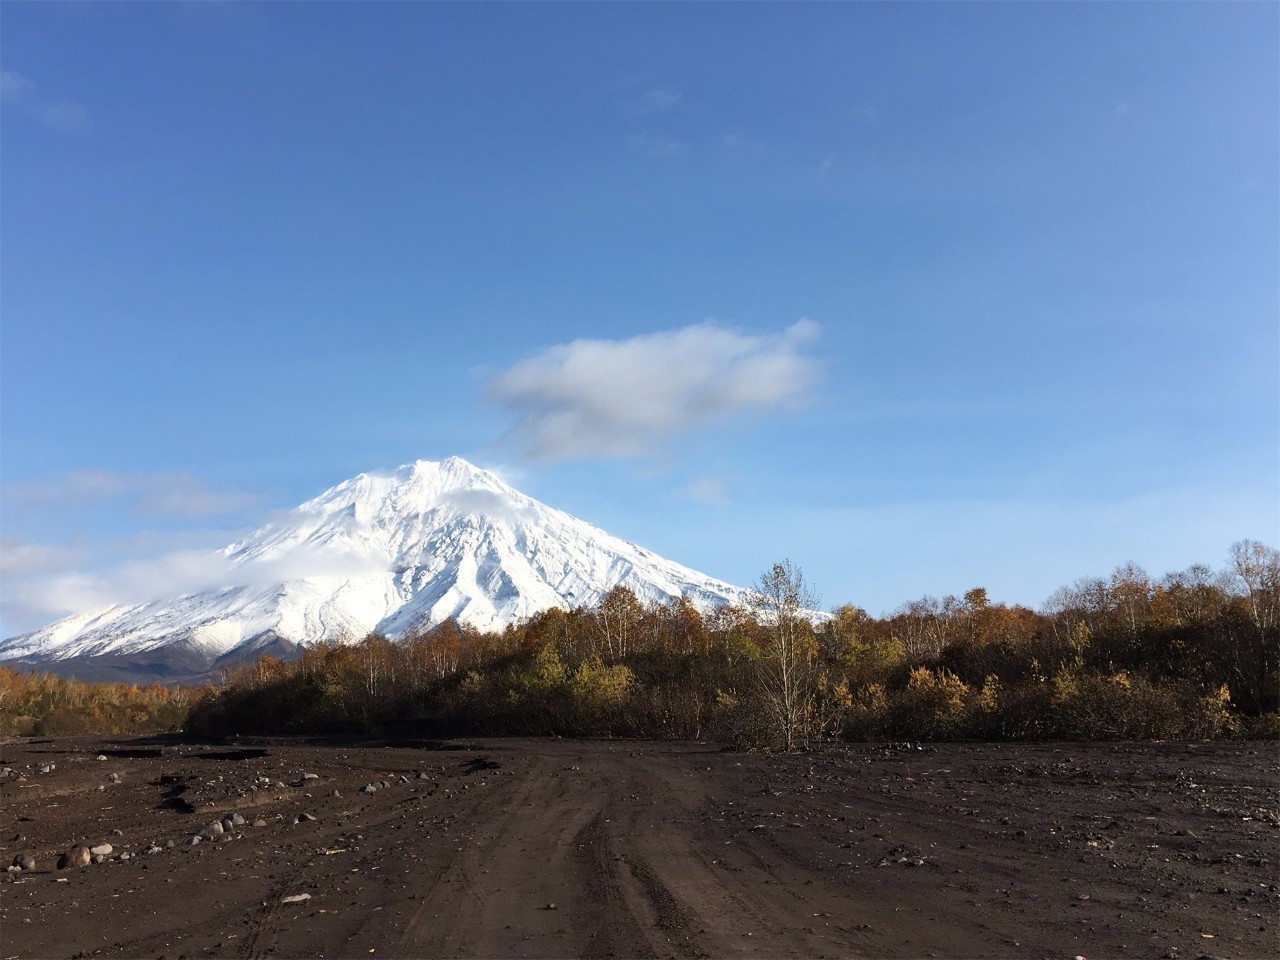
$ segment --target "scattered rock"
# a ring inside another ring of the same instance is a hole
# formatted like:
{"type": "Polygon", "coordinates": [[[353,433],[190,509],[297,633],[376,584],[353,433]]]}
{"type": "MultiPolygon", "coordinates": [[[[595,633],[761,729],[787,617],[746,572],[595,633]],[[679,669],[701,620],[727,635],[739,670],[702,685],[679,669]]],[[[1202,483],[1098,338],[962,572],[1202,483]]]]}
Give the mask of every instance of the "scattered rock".
{"type": "Polygon", "coordinates": [[[71,870],[80,867],[88,867],[93,856],[86,845],[78,844],[58,858],[58,870],[71,870]]]}
{"type": "Polygon", "coordinates": [[[545,905],[544,909],[551,911],[557,910],[558,909],[557,905],[553,902],[549,902],[545,905]]]}
{"type": "Polygon", "coordinates": [[[234,826],[240,826],[244,824],[245,820],[243,816],[237,812],[233,812],[229,818],[231,822],[234,826]]]}
{"type": "Polygon", "coordinates": [[[319,775],[312,773],[303,773],[303,780],[314,780],[319,779],[319,775]]]}
{"type": "Polygon", "coordinates": [[[94,758],[98,761],[105,761],[109,758],[103,754],[99,754],[94,758]]]}
{"type": "Polygon", "coordinates": [[[316,820],[315,816],[305,812],[300,812],[295,818],[295,823],[311,822],[316,820]]]}
{"type": "Polygon", "coordinates": [[[215,821],[206,826],[201,832],[201,836],[207,839],[214,839],[222,835],[225,831],[221,821],[215,821]]]}
{"type": "Polygon", "coordinates": [[[187,844],[191,846],[195,846],[202,842],[202,837],[198,835],[193,835],[188,838],[187,844]]]}
{"type": "Polygon", "coordinates": [[[28,853],[22,853],[13,858],[12,865],[22,871],[26,871],[35,870],[36,862],[32,855],[28,853]]]}
{"type": "Polygon", "coordinates": [[[124,861],[131,859],[132,855],[128,852],[122,852],[119,856],[119,860],[124,861]]]}
{"type": "Polygon", "coordinates": [[[361,788],[361,793],[368,794],[373,794],[379,789],[379,785],[374,783],[369,783],[361,788]]]}
{"type": "Polygon", "coordinates": [[[308,892],[294,895],[284,897],[281,902],[284,904],[292,904],[304,902],[312,898],[308,892]]]}
{"type": "Polygon", "coordinates": [[[150,855],[161,853],[164,848],[163,848],[155,844],[153,844],[146,848],[145,852],[150,855]]]}
{"type": "Polygon", "coordinates": [[[109,856],[113,853],[113,846],[109,843],[101,843],[89,848],[89,851],[92,856],[100,856],[104,857],[109,856]]]}
{"type": "Polygon", "coordinates": [[[111,834],[115,836],[123,836],[123,831],[117,828],[111,830],[111,834]]]}
{"type": "Polygon", "coordinates": [[[267,821],[260,818],[253,821],[252,826],[256,828],[267,827],[267,821]]]}

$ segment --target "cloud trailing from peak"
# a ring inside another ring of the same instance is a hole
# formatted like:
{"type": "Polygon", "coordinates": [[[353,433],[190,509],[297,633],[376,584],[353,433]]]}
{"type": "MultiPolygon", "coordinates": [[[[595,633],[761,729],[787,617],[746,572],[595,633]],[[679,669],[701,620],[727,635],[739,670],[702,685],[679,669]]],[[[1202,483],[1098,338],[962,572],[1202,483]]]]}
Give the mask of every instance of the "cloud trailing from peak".
{"type": "Polygon", "coordinates": [[[678,329],[617,340],[584,339],[550,347],[518,362],[495,377],[486,388],[489,399],[511,411],[518,419],[506,437],[531,459],[550,460],[581,458],[650,456],[662,452],[670,441],[690,429],[742,412],[766,410],[798,401],[820,375],[820,363],[803,351],[821,332],[817,322],[804,318],[777,335],[751,334],[711,321],[678,329]]]}

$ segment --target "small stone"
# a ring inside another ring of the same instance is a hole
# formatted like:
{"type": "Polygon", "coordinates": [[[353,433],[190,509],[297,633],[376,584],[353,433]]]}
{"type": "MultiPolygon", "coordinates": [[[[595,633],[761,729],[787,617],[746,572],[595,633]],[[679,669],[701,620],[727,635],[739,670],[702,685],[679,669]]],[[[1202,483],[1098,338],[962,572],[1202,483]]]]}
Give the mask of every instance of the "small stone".
{"type": "Polygon", "coordinates": [[[284,904],[292,904],[304,902],[312,898],[309,893],[301,893],[299,894],[284,897],[281,902],[284,904]]]}
{"type": "Polygon", "coordinates": [[[233,812],[229,819],[234,826],[242,826],[245,822],[245,818],[237,812],[233,812]]]}
{"type": "Polygon", "coordinates": [[[220,821],[223,833],[229,833],[233,832],[235,824],[229,815],[220,821]]]}
{"type": "Polygon", "coordinates": [[[128,852],[124,852],[119,855],[119,860],[124,861],[130,860],[132,855],[128,852]]]}
{"type": "Polygon", "coordinates": [[[22,871],[35,870],[36,862],[33,856],[29,853],[23,853],[15,856],[11,864],[22,871]]]}
{"type": "Polygon", "coordinates": [[[94,758],[98,761],[105,761],[109,758],[103,754],[99,754],[94,758]]]}
{"type": "Polygon", "coordinates": [[[195,846],[202,842],[202,837],[198,835],[193,835],[188,838],[187,844],[191,846],[195,846]]]}
{"type": "Polygon", "coordinates": [[[218,842],[231,842],[234,838],[231,833],[224,833],[217,838],[218,842]]]}
{"type": "Polygon", "coordinates": [[[104,857],[112,855],[114,847],[109,843],[101,843],[90,848],[90,854],[94,856],[100,856],[104,857]]]}
{"type": "Polygon", "coordinates": [[[315,821],[317,817],[305,812],[300,812],[295,818],[295,823],[299,823],[315,821]]]}
{"type": "Polygon", "coordinates": [[[157,854],[162,852],[163,848],[155,844],[153,844],[146,848],[145,852],[150,855],[157,854]]]}
{"type": "Polygon", "coordinates": [[[267,827],[267,821],[263,819],[259,818],[254,820],[252,826],[256,828],[267,827]]]}
{"type": "Polygon", "coordinates": [[[314,780],[319,779],[319,775],[312,773],[303,773],[303,780],[314,780]]]}
{"type": "Polygon", "coordinates": [[[93,864],[98,864],[102,863],[106,859],[104,855],[98,854],[94,854],[91,859],[93,864]]]}
{"type": "Polygon", "coordinates": [[[222,835],[225,831],[221,821],[215,821],[208,825],[201,831],[201,835],[208,839],[212,839],[222,835]]]}
{"type": "Polygon", "coordinates": [[[174,841],[171,839],[166,841],[165,846],[167,848],[173,848],[175,845],[174,841]]]}
{"type": "Polygon", "coordinates": [[[365,794],[374,794],[379,788],[378,784],[370,783],[361,788],[361,792],[365,794]]]}
{"type": "Polygon", "coordinates": [[[557,905],[553,902],[548,902],[545,906],[545,910],[553,911],[558,909],[557,905]]]}

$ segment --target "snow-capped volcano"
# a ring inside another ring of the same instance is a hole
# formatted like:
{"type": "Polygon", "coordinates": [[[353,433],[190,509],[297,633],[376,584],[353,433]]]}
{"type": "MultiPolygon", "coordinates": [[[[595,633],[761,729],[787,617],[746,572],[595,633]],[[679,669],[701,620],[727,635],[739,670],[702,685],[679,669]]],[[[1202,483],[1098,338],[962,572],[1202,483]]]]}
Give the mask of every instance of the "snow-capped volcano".
{"type": "Polygon", "coordinates": [[[138,655],[182,650],[183,673],[197,673],[219,660],[239,659],[274,645],[309,645],[324,639],[357,639],[374,630],[393,637],[452,618],[481,629],[496,629],[549,608],[593,605],[617,584],[628,586],[643,603],[685,596],[702,609],[746,600],[748,592],[675,563],[516,491],[493,473],[454,456],[441,462],[420,461],[400,467],[389,476],[363,474],[335,486],[212,557],[226,582],[220,587],[179,597],[111,608],[72,617],[0,643],[0,660],[51,663],[89,658],[136,659],[138,655]]]}

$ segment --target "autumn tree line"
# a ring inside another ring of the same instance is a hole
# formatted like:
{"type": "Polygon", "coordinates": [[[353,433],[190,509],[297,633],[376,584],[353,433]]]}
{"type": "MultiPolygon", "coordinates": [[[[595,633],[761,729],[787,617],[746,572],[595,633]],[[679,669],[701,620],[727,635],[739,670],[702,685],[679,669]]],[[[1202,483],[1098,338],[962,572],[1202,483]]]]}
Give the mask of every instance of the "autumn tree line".
{"type": "Polygon", "coordinates": [[[393,642],[382,636],[318,645],[291,662],[265,657],[199,688],[82,681],[0,667],[0,735],[127,733],[185,729],[206,735],[369,731],[411,721],[443,733],[545,734],[713,739],[735,745],[788,749],[825,739],[1070,739],[1280,736],[1280,553],[1254,540],[1233,545],[1224,570],[1200,565],[1154,580],[1133,564],[1119,567],[1107,578],[1085,578],[1056,592],[1041,611],[992,602],[981,587],[956,596],[915,600],[878,619],[849,604],[821,616],[799,570],[786,562],[762,574],[749,607],[723,607],[705,616],[686,600],[645,606],[625,587],[615,588],[594,608],[552,609],[500,633],[483,633],[451,621],[393,642]]]}
{"type": "Polygon", "coordinates": [[[478,631],[451,621],[394,642],[376,634],[355,643],[321,643],[288,662],[267,657],[231,673],[193,704],[185,724],[192,733],[208,735],[371,731],[409,722],[442,734],[510,734],[710,739],[741,747],[791,749],[828,739],[1150,739],[1280,735],[1280,552],[1254,540],[1233,545],[1226,568],[1214,571],[1200,564],[1155,580],[1131,563],[1103,578],[1086,578],[1057,591],[1041,611],[993,602],[981,587],[958,596],[922,597],[879,619],[850,604],[821,615],[799,569],[783,561],[762,574],[749,607],[726,606],[705,615],[685,599],[648,606],[620,585],[593,608],[552,609],[498,633],[478,631]]]}
{"type": "Polygon", "coordinates": [[[88,682],[65,678],[52,673],[33,673],[0,666],[0,736],[49,736],[97,733],[144,733],[182,729],[193,702],[214,692],[211,687],[169,686],[156,683],[88,682]]]}

